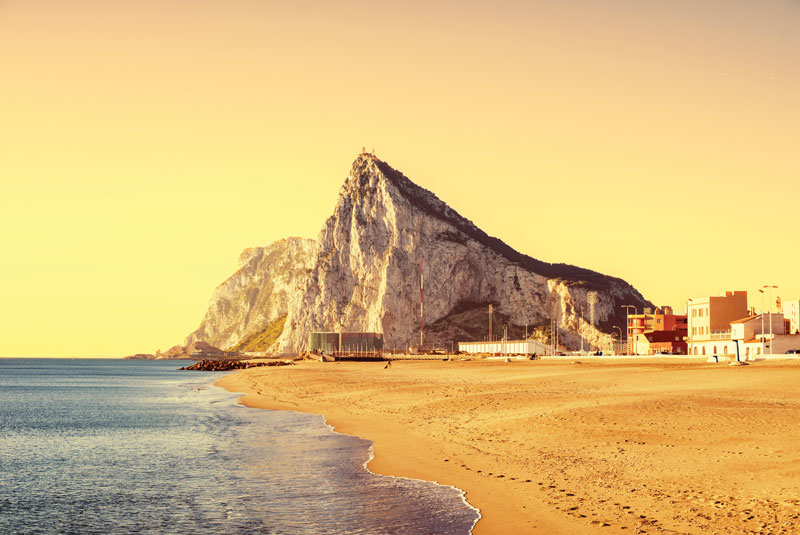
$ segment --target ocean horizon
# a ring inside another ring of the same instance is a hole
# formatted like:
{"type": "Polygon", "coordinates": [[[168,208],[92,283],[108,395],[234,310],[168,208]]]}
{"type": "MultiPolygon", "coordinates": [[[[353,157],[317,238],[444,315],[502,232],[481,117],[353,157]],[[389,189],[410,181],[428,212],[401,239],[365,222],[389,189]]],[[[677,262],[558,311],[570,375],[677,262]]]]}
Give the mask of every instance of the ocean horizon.
{"type": "Polygon", "coordinates": [[[467,503],[461,490],[431,482],[373,474],[365,468],[372,455],[371,441],[334,432],[321,415],[247,408],[237,403],[238,395],[212,385],[224,372],[193,372],[176,370],[192,361],[153,361],[81,358],[76,359],[5,358],[0,361],[0,527],[2,534],[55,533],[237,533],[304,534],[367,533],[469,534],[480,515],[467,503]]]}

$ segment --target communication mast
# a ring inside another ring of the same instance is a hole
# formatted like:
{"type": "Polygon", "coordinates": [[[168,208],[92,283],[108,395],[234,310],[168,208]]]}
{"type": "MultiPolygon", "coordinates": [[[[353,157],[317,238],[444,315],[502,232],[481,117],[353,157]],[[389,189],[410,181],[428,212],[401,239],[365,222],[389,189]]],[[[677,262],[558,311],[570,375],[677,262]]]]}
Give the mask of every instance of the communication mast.
{"type": "Polygon", "coordinates": [[[587,295],[587,301],[590,306],[590,321],[591,325],[595,325],[595,306],[598,301],[598,293],[595,291],[590,291],[587,295]]]}
{"type": "MultiPolygon", "coordinates": [[[[587,294],[587,302],[590,307],[590,324],[594,327],[595,319],[595,305],[598,300],[598,295],[596,291],[589,291],[587,294]]],[[[581,335],[581,351],[583,351],[583,347],[584,335],[581,335]]]]}

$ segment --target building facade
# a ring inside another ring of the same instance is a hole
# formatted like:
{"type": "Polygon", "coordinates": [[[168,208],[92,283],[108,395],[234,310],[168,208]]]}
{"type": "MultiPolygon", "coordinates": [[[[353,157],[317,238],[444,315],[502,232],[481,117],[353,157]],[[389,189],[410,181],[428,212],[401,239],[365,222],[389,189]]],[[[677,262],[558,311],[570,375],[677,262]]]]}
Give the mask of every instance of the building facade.
{"type": "Polygon", "coordinates": [[[685,330],[679,331],[674,330],[670,331],[662,330],[660,331],[652,331],[637,335],[635,336],[633,344],[634,354],[641,355],[670,354],[679,355],[683,355],[687,354],[687,344],[685,340],[685,330]]]}
{"type": "Polygon", "coordinates": [[[532,355],[538,355],[553,354],[551,346],[547,345],[542,342],[528,339],[530,340],[505,341],[461,342],[458,343],[458,350],[463,353],[476,354],[507,355],[521,354],[532,355]]]}
{"type": "Polygon", "coordinates": [[[784,317],[789,323],[787,334],[800,334],[800,300],[795,300],[793,301],[786,301],[782,302],[782,305],[784,317]]]}
{"type": "Polygon", "coordinates": [[[744,358],[758,356],[777,352],[774,341],[779,336],[783,339],[785,323],[782,314],[766,313],[744,318],[731,323],[731,337],[735,344],[739,343],[739,355],[744,358]]]}
{"type": "Polygon", "coordinates": [[[347,353],[370,352],[381,351],[383,348],[383,334],[374,332],[314,332],[309,334],[309,351],[313,352],[334,353],[347,353]]]}
{"type": "Polygon", "coordinates": [[[674,314],[672,307],[665,306],[656,309],[652,314],[648,308],[641,314],[629,315],[627,320],[628,332],[628,339],[631,345],[631,352],[642,355],[662,353],[686,354],[686,345],[684,339],[688,330],[687,316],[674,314]],[[654,336],[650,336],[651,333],[667,333],[654,336]]]}
{"type": "Polygon", "coordinates": [[[720,296],[712,296],[688,299],[687,307],[688,353],[694,355],[735,354],[731,334],[731,323],[748,316],[747,291],[728,291],[720,296]]]}

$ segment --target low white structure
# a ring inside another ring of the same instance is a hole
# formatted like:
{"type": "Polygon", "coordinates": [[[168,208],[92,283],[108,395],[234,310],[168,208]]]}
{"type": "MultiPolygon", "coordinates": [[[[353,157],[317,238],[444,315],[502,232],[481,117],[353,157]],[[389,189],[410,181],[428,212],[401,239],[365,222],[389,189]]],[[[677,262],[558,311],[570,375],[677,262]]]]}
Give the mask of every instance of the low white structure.
{"type": "Polygon", "coordinates": [[[458,347],[459,351],[473,354],[489,354],[510,355],[519,354],[536,355],[553,354],[552,347],[539,341],[532,340],[502,341],[484,342],[459,342],[458,347]]]}
{"type": "Polygon", "coordinates": [[[743,360],[768,355],[780,355],[793,350],[800,350],[800,335],[784,333],[784,314],[766,313],[762,315],[750,316],[730,323],[731,330],[725,335],[715,336],[711,341],[694,342],[694,354],[705,356],[735,356],[738,344],[739,357],[743,360]],[[772,328],[770,334],[770,323],[772,328]]]}

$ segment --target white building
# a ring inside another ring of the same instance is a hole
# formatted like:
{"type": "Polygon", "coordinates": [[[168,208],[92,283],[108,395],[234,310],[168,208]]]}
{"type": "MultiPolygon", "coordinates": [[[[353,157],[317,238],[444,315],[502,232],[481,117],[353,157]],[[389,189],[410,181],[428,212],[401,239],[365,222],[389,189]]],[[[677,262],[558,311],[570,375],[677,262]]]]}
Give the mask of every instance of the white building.
{"type": "Polygon", "coordinates": [[[739,346],[740,357],[744,358],[758,356],[772,352],[775,353],[777,349],[771,341],[772,337],[784,336],[784,319],[782,314],[767,313],[741,319],[731,323],[731,337],[739,346]]]}
{"type": "Polygon", "coordinates": [[[459,342],[458,347],[459,351],[472,354],[515,355],[515,354],[538,355],[553,354],[551,346],[535,340],[505,341],[504,340],[488,342],[489,341],[478,342],[459,342]]]}
{"type": "Polygon", "coordinates": [[[689,299],[687,303],[688,335],[688,353],[693,355],[735,354],[731,336],[731,322],[747,317],[747,291],[728,291],[720,296],[712,296],[689,299]]]}
{"type": "Polygon", "coordinates": [[[795,300],[793,301],[785,301],[782,303],[783,307],[783,312],[785,319],[789,320],[789,327],[788,334],[800,334],[800,300],[795,300]]]}

